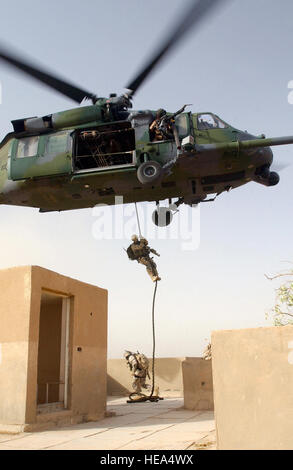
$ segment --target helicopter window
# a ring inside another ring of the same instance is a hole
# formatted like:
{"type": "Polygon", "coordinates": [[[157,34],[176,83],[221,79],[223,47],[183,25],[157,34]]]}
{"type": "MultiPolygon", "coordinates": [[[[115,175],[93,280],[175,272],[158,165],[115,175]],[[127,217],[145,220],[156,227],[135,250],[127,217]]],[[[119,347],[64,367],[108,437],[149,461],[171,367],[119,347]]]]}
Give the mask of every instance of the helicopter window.
{"type": "Polygon", "coordinates": [[[188,120],[186,115],[183,114],[178,116],[175,119],[175,124],[177,128],[180,139],[186,137],[189,133],[188,124],[188,120]]]}
{"type": "Polygon", "coordinates": [[[45,155],[55,155],[68,152],[70,148],[70,141],[71,143],[70,133],[71,131],[64,131],[56,133],[47,136],[45,146],[45,155]]]}
{"type": "Polygon", "coordinates": [[[28,137],[20,139],[19,138],[17,149],[17,158],[32,157],[37,155],[39,137],[37,136],[33,136],[35,137],[28,137]]]}
{"type": "Polygon", "coordinates": [[[198,130],[220,129],[226,128],[227,126],[225,123],[216,116],[211,114],[199,114],[197,120],[197,126],[198,130]]]}

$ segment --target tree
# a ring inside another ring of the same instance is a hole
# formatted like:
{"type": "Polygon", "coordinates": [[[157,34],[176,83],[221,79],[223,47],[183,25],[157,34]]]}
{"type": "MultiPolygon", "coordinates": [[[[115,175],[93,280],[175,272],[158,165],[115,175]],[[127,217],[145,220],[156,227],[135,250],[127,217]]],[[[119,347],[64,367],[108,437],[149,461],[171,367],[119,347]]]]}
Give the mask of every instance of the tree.
{"type": "Polygon", "coordinates": [[[276,298],[274,307],[267,314],[267,318],[271,316],[273,320],[274,325],[277,326],[293,325],[293,269],[288,272],[278,274],[272,277],[266,276],[267,279],[272,280],[277,279],[283,277],[290,277],[276,289],[276,298]]]}

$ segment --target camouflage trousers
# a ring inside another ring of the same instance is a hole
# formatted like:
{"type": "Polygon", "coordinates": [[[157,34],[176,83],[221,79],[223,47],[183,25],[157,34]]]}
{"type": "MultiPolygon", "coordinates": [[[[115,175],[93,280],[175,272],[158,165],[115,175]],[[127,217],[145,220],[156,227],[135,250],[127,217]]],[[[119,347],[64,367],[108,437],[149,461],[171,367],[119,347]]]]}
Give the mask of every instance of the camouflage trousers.
{"type": "Polygon", "coordinates": [[[139,263],[147,267],[146,268],[147,272],[151,278],[152,279],[158,276],[158,272],[157,270],[156,263],[149,257],[140,257],[138,260],[139,263]]]}
{"type": "Polygon", "coordinates": [[[141,393],[142,389],[142,388],[147,389],[148,389],[149,386],[146,383],[146,377],[138,377],[134,376],[133,379],[132,387],[136,393],[141,393]]]}

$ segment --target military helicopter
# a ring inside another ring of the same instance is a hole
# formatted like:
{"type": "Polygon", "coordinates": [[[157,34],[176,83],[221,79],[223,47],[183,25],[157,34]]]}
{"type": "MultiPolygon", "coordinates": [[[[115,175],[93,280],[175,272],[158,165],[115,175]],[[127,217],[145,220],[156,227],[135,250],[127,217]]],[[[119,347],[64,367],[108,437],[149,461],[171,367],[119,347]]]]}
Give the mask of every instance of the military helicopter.
{"type": "Polygon", "coordinates": [[[177,115],[162,112],[156,122],[158,132],[154,137],[149,126],[156,120],[156,112],[149,110],[132,111],[133,96],[160,61],[178,44],[192,27],[200,25],[224,0],[194,0],[177,25],[134,79],[126,87],[127,91],[121,96],[113,94],[108,98],[103,98],[63,80],[39,67],[25,61],[9,49],[0,46],[0,60],[36,79],[80,104],[85,99],[91,100],[92,104],[40,117],[31,117],[12,121],[13,129],[0,143],[0,204],[39,208],[40,212],[61,211],[93,207],[99,203],[111,205],[118,201],[116,196],[123,196],[123,203],[150,201],[157,203],[152,220],[159,226],[169,225],[176,210],[183,203],[191,205],[214,200],[210,195],[219,195],[252,181],[268,186],[275,186],[279,181],[279,175],[269,169],[274,158],[270,146],[293,144],[293,136],[272,138],[252,135],[233,127],[212,112],[186,112],[182,109],[177,115]],[[160,201],[168,199],[169,207],[160,207],[160,201]],[[157,137],[161,130],[161,139],[157,137]]]}

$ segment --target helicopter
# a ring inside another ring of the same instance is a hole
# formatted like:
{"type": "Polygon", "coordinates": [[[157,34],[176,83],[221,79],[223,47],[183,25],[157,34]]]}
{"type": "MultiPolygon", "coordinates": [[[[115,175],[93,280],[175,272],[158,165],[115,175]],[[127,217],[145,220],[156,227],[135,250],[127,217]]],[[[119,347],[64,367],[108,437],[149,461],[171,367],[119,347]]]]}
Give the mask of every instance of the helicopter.
{"type": "Polygon", "coordinates": [[[0,204],[38,208],[40,212],[61,211],[93,207],[99,204],[114,205],[119,195],[125,204],[147,201],[155,202],[156,207],[152,219],[157,226],[168,226],[181,204],[196,205],[203,202],[214,201],[217,196],[252,181],[267,186],[274,186],[279,183],[279,174],[270,170],[273,160],[271,146],[293,144],[293,136],[268,138],[263,135],[255,136],[235,128],[210,111],[192,113],[185,110],[186,105],[177,113],[162,111],[160,116],[153,110],[132,110],[132,101],[135,94],[154,69],[186,35],[192,27],[199,26],[222,4],[223,0],[193,0],[186,12],[168,36],[126,88],[126,92],[120,96],[113,93],[108,98],[100,97],[65,80],[27,61],[6,47],[0,46],[0,60],[48,86],[79,104],[90,99],[91,104],[39,117],[29,117],[12,121],[13,131],[6,135],[0,145],[0,204]],[[152,134],[151,127],[155,121],[161,137],[152,134]],[[167,199],[169,204],[168,208],[160,206],[160,202],[167,199]]]}

